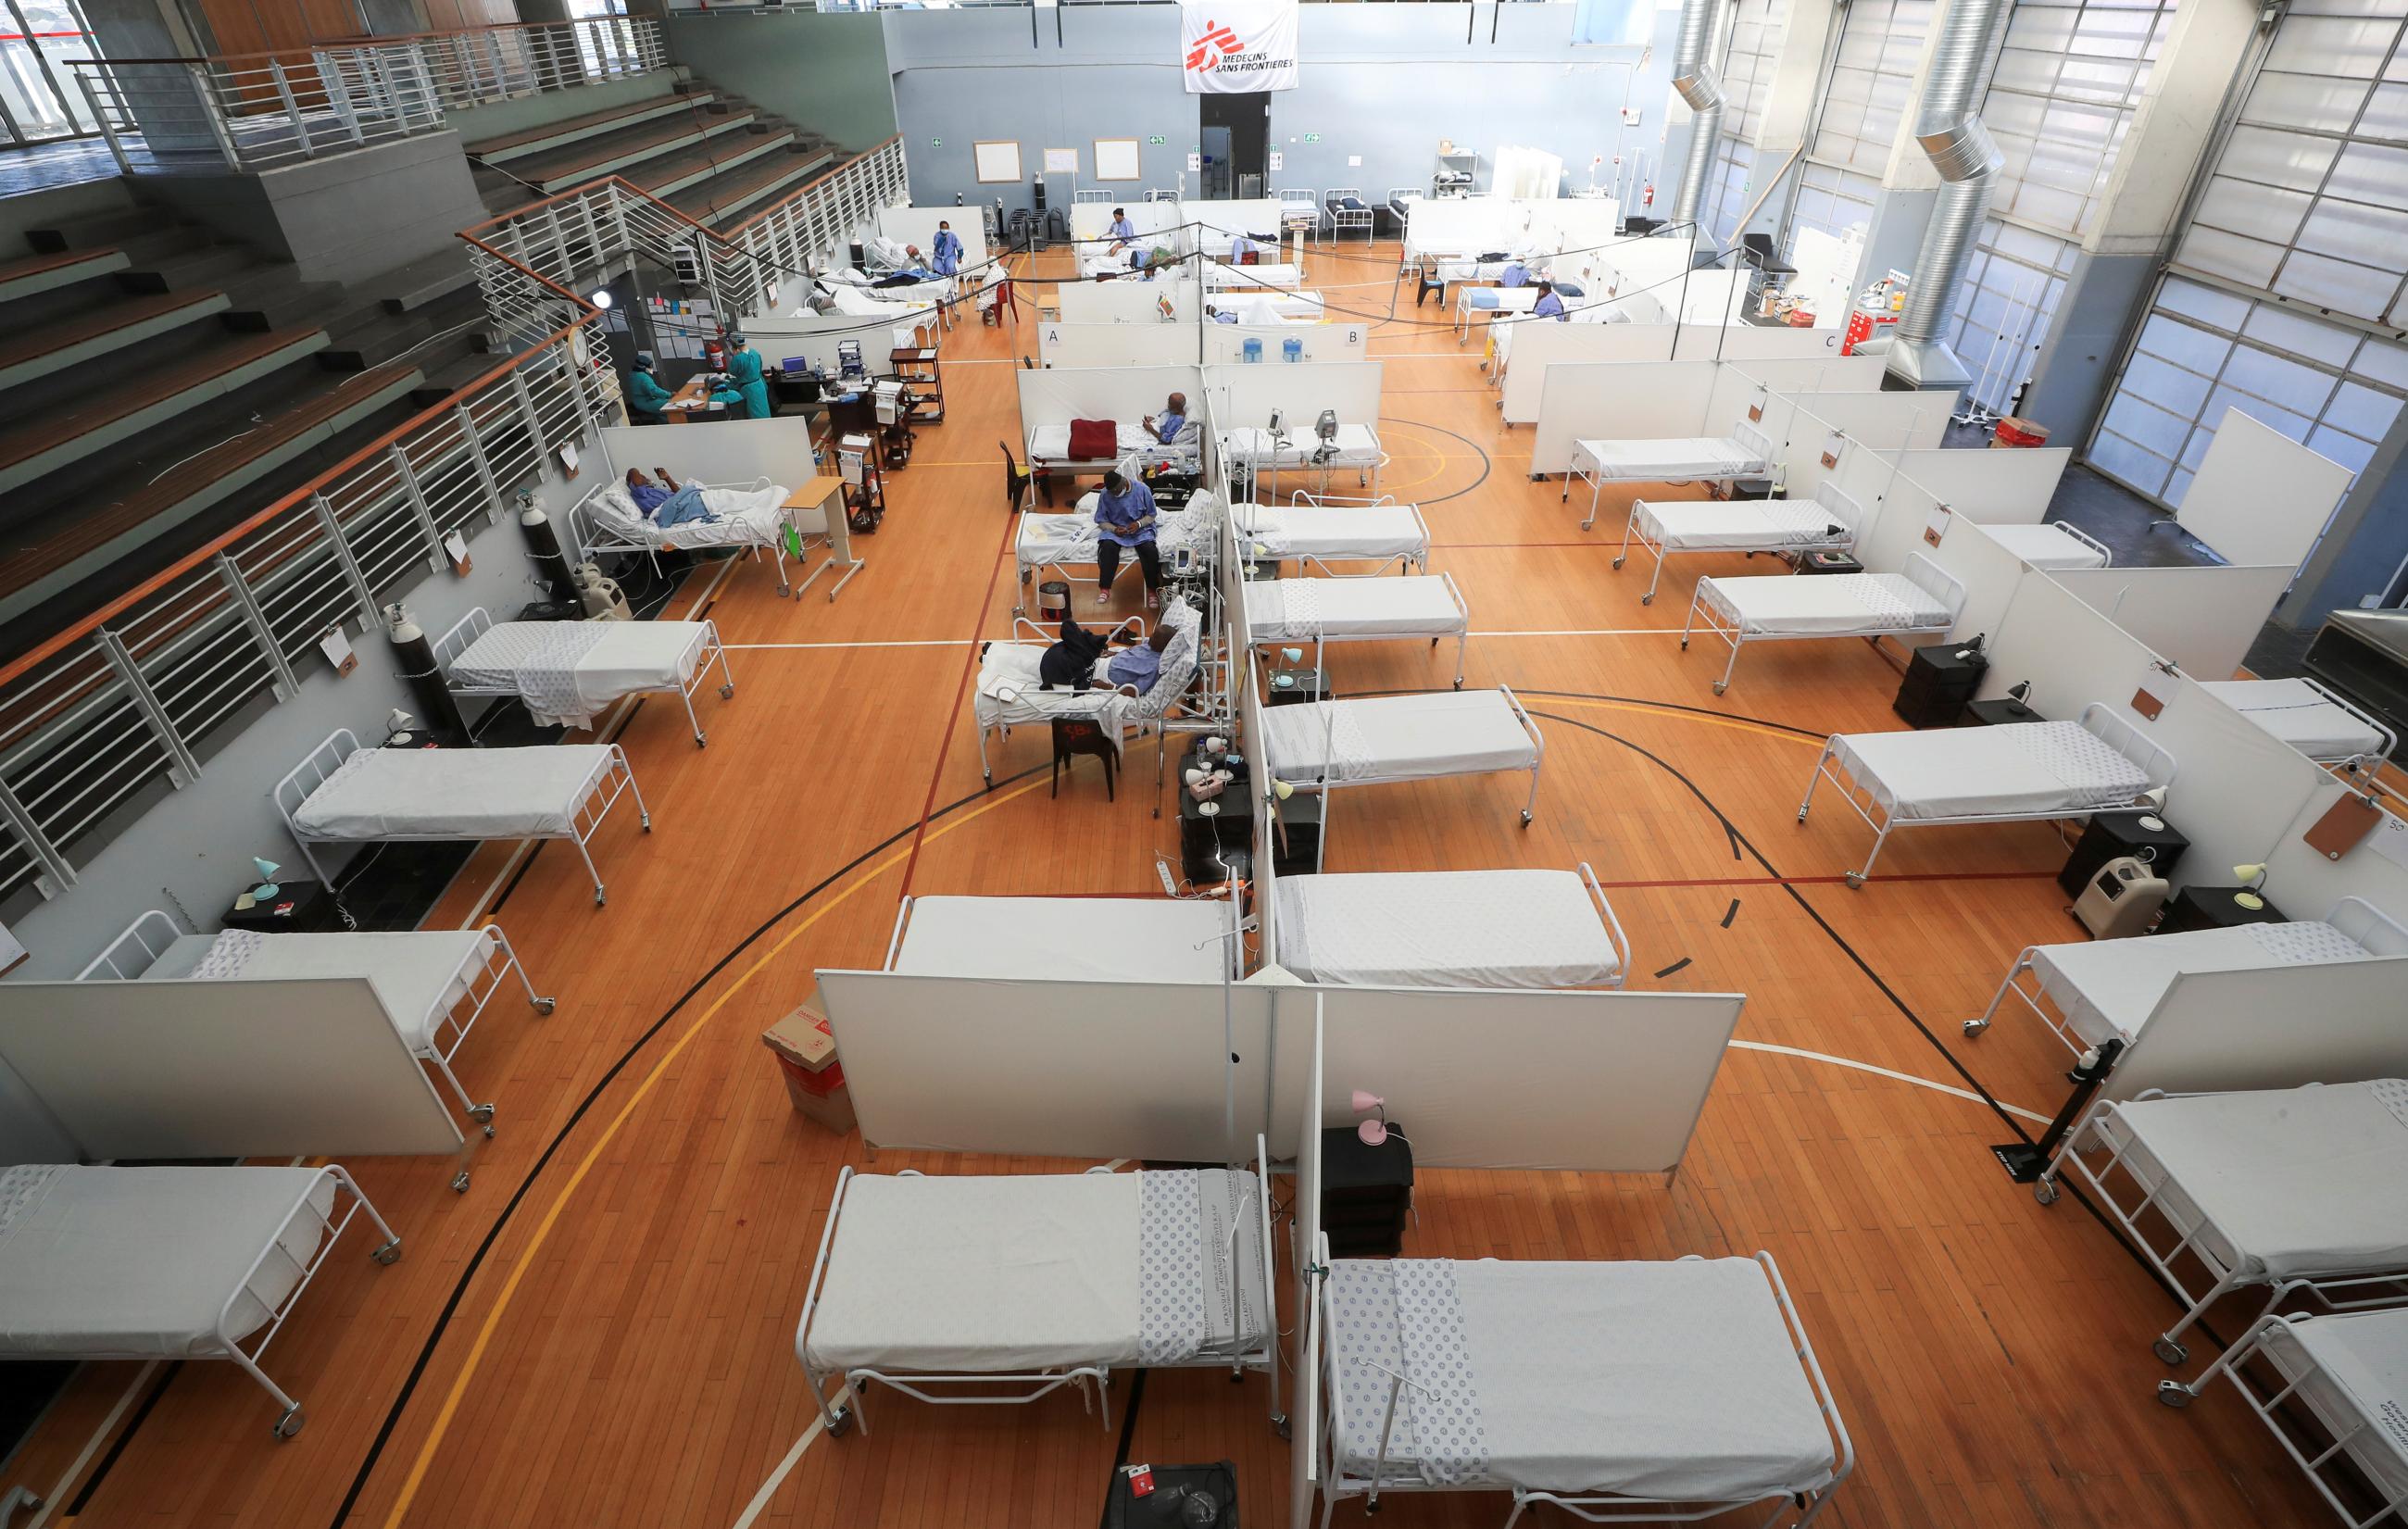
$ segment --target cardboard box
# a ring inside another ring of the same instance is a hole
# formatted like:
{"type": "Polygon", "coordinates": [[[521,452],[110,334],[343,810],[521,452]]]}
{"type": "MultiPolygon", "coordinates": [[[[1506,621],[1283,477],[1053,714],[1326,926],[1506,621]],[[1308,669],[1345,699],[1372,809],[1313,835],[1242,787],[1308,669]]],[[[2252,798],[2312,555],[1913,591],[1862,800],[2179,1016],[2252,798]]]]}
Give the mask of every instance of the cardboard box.
{"type": "Polygon", "coordinates": [[[811,997],[763,1032],[763,1042],[774,1054],[794,1108],[833,1133],[845,1136],[858,1128],[828,1022],[815,989],[811,997]]]}

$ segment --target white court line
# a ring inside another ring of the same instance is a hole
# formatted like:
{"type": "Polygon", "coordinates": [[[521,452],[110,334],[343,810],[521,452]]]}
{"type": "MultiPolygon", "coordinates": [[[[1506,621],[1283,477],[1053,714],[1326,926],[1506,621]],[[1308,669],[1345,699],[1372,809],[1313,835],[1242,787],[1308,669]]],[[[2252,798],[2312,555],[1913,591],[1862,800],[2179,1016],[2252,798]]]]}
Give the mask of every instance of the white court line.
{"type": "MultiPolygon", "coordinates": [[[[943,639],[924,639],[723,644],[728,651],[752,651],[955,647],[963,646],[968,639],[951,638],[943,639]]],[[[1509,630],[1473,631],[1469,636],[1482,637],[1553,637],[1565,636],[1682,636],[1680,628],[1639,628],[1635,629],[1509,630]]]]}
{"type": "MultiPolygon", "coordinates": [[[[1939,1092],[1979,1104],[1991,1103],[1971,1091],[1872,1065],[1829,1054],[1780,1045],[1734,1039],[1727,1043],[1730,1048],[1781,1055],[1818,1062],[1875,1075],[1939,1092]]],[[[2028,1120],[2044,1124],[2052,1123],[2052,1117],[2000,1102],[1999,1107],[2028,1120]]]]}
{"type": "Polygon", "coordinates": [[[139,1393],[159,1367],[159,1360],[147,1361],[67,1468],[25,1529],[41,1529],[68,1499],[71,1490],[139,1393]]]}
{"type": "Polygon", "coordinates": [[[756,1493],[733,1525],[733,1529],[751,1529],[810,1444],[824,1431],[824,1418],[815,1418],[810,1425],[796,1442],[769,1477],[756,1493]]]}

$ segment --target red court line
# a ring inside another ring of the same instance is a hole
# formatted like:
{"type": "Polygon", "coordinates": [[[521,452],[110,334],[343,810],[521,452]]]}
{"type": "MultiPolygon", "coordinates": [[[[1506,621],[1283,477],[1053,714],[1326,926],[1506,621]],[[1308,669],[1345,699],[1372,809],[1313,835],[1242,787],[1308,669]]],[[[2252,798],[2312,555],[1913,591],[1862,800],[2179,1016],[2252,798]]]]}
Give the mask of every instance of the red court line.
{"type": "Polygon", "coordinates": [[[1579,540],[1471,543],[1432,543],[1432,550],[1509,550],[1559,548],[1584,548],[1611,551],[1621,550],[1621,542],[1609,539],[1587,538],[1579,540]]]}
{"type": "MultiPolygon", "coordinates": [[[[1793,877],[1745,877],[1649,880],[1600,881],[1602,888],[1627,889],[1750,886],[1796,886],[1846,883],[1845,875],[1793,877]]],[[[1867,885],[1899,882],[1938,882],[2054,879],[2057,870],[1937,873],[1911,873],[1868,878],[1867,885]]]]}
{"type": "Polygon", "coordinates": [[[979,634],[983,626],[1007,554],[1011,550],[1017,518],[1007,521],[985,591],[973,615],[972,630],[965,639],[966,652],[964,669],[957,688],[954,705],[946,715],[946,725],[907,862],[898,899],[910,896],[918,858],[931,817],[958,717],[977,666],[979,656],[979,634]]]}

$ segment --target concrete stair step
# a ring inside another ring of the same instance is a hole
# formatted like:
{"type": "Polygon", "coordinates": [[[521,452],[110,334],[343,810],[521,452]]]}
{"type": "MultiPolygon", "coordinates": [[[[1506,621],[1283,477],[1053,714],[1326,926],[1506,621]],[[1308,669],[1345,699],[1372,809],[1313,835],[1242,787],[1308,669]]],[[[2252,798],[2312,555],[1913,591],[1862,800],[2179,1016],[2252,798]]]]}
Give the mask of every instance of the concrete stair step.
{"type": "Polygon", "coordinates": [[[784,194],[824,173],[834,156],[826,150],[810,150],[790,143],[785,152],[762,157],[735,171],[713,177],[665,199],[695,221],[717,227],[784,194]]]}
{"type": "Polygon", "coordinates": [[[478,347],[448,360],[418,359],[425,379],[411,392],[412,406],[422,408],[440,403],[481,379],[500,364],[501,358],[481,349],[481,336],[478,347]]]}
{"type": "Polygon", "coordinates": [[[185,291],[121,299],[50,323],[12,331],[0,331],[0,389],[13,388],[150,339],[224,311],[229,304],[223,292],[185,291]]]}
{"type": "Polygon", "coordinates": [[[127,269],[131,263],[124,251],[112,246],[85,250],[54,250],[0,264],[0,302],[34,295],[127,269]]]}
{"type": "Polygon", "coordinates": [[[475,271],[465,247],[456,247],[375,278],[361,286],[376,291],[388,312],[402,313],[435,305],[462,291],[475,289],[475,271]]]}
{"type": "Polygon", "coordinates": [[[713,114],[707,112],[685,113],[625,131],[605,135],[514,163],[509,170],[548,194],[613,172],[622,172],[660,156],[699,145],[713,137],[738,131],[752,121],[750,113],[713,114]]]}
{"type": "Polygon", "coordinates": [[[24,235],[29,246],[37,252],[48,253],[121,246],[127,241],[156,232],[164,225],[175,221],[149,209],[136,209],[94,214],[29,228],[24,235]]]}
{"type": "Polygon", "coordinates": [[[205,245],[150,261],[116,275],[115,279],[122,290],[134,294],[156,293],[197,287],[219,287],[263,264],[256,255],[236,246],[205,245]]]}
{"type": "Polygon", "coordinates": [[[470,157],[496,164],[686,111],[712,101],[714,92],[682,85],[668,94],[601,111],[586,113],[466,144],[464,149],[470,157]]]}
{"type": "Polygon", "coordinates": [[[228,328],[251,334],[324,322],[343,300],[344,292],[339,283],[302,281],[291,264],[280,263],[256,267],[225,285],[230,307],[222,319],[228,328]]]}
{"type": "Polygon", "coordinates": [[[732,144],[714,139],[674,153],[654,157],[623,173],[630,181],[656,198],[664,198],[726,175],[767,155],[781,154],[792,141],[790,134],[748,135],[732,144]]]}

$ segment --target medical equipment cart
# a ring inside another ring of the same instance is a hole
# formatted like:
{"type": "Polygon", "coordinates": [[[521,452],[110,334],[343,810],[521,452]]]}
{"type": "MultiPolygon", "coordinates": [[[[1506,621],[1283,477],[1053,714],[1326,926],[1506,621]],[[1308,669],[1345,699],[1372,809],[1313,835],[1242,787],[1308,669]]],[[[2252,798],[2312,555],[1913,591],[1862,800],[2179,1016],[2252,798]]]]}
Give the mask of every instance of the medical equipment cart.
{"type": "Polygon", "coordinates": [[[939,353],[936,347],[904,347],[892,350],[889,356],[891,375],[906,384],[911,406],[909,422],[912,426],[942,423],[945,414],[939,353]]]}

